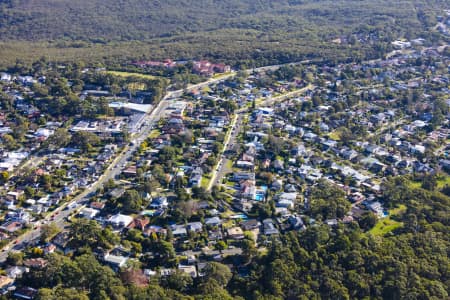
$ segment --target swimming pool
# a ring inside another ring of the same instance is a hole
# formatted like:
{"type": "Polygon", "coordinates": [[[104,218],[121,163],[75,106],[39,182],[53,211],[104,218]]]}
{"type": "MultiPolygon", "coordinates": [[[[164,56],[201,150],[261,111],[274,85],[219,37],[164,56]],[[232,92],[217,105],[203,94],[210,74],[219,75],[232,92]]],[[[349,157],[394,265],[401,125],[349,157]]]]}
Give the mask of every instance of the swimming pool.
{"type": "Polygon", "coordinates": [[[255,197],[255,201],[259,201],[259,202],[264,200],[264,198],[265,198],[263,194],[256,194],[255,197]]]}
{"type": "Polygon", "coordinates": [[[243,214],[238,214],[230,216],[230,219],[248,219],[247,215],[243,214]]]}

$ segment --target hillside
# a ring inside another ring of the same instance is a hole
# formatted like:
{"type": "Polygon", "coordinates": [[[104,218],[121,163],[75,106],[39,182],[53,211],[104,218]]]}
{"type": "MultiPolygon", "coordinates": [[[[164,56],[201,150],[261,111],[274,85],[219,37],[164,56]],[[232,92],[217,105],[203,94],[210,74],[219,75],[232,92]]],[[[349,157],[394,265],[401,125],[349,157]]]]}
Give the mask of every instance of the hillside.
{"type": "MultiPolygon", "coordinates": [[[[160,58],[171,56],[182,58],[207,57],[213,58],[217,55],[224,59],[235,61],[254,60],[263,57],[271,61],[288,61],[301,57],[324,56],[338,52],[341,47],[329,44],[336,37],[357,34],[363,38],[361,45],[353,50],[364,47],[367,43],[386,43],[401,37],[415,37],[423,35],[436,21],[436,16],[445,6],[446,0],[402,0],[398,1],[376,0],[342,0],[338,1],[316,0],[172,0],[159,1],[137,0],[7,0],[0,3],[0,64],[6,59],[35,57],[35,52],[64,60],[70,52],[81,53],[83,58],[111,56],[150,56],[160,58]],[[110,46],[99,51],[95,45],[110,46]],[[23,41],[32,42],[31,47],[24,46],[23,41]]],[[[374,56],[370,52],[381,47],[372,47],[362,56],[367,57],[374,56]]],[[[347,50],[346,56],[356,55],[347,50]]]]}
{"type": "Polygon", "coordinates": [[[77,40],[139,40],[164,36],[172,36],[190,32],[208,31],[227,28],[232,29],[251,29],[261,32],[270,33],[279,30],[298,31],[311,31],[320,36],[318,29],[340,27],[340,31],[363,24],[376,26],[382,23],[402,25],[402,23],[417,27],[416,7],[428,1],[351,1],[321,1],[279,0],[275,1],[265,0],[227,0],[223,1],[211,0],[176,0],[156,1],[134,0],[105,1],[95,0],[50,0],[46,1],[32,0],[7,0],[0,13],[0,35],[5,39],[45,40],[65,38],[77,40]]]}

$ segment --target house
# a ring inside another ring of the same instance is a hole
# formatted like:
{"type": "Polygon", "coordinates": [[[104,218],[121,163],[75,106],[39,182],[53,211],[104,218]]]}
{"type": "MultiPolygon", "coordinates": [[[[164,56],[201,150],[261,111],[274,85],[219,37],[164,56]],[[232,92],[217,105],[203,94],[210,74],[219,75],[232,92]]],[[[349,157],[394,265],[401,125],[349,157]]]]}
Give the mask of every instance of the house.
{"type": "Polygon", "coordinates": [[[439,163],[442,168],[443,169],[447,171],[448,172],[450,172],[450,160],[445,159],[441,159],[439,163]]]}
{"type": "Polygon", "coordinates": [[[19,190],[14,192],[9,192],[8,191],[7,196],[15,200],[16,201],[18,201],[20,198],[24,193],[24,191],[22,191],[19,190]]]}
{"type": "Polygon", "coordinates": [[[277,191],[281,190],[283,185],[283,183],[281,179],[277,179],[273,181],[271,185],[271,189],[277,191]]]}
{"type": "Polygon", "coordinates": [[[149,236],[153,234],[154,233],[160,235],[165,235],[167,234],[167,230],[164,228],[160,226],[155,225],[151,225],[144,230],[143,231],[143,235],[145,236],[149,236]]]}
{"type": "Polygon", "coordinates": [[[288,218],[289,225],[290,223],[290,228],[294,230],[303,229],[305,229],[306,228],[303,222],[303,221],[300,216],[295,216],[293,215],[288,218]]]}
{"type": "Polygon", "coordinates": [[[0,73],[0,81],[6,82],[10,82],[12,80],[12,76],[10,74],[6,73],[0,73]]]}
{"type": "Polygon", "coordinates": [[[307,152],[306,147],[302,143],[298,145],[291,151],[293,155],[298,156],[305,156],[307,152]]]}
{"type": "Polygon", "coordinates": [[[240,182],[240,194],[242,198],[253,199],[255,198],[256,194],[256,189],[255,182],[252,180],[244,180],[240,182]]]}
{"type": "Polygon", "coordinates": [[[9,287],[14,283],[14,279],[8,276],[2,276],[4,275],[0,276],[0,289],[5,289],[9,287]]]}
{"type": "Polygon", "coordinates": [[[216,230],[214,231],[212,230],[208,232],[208,239],[209,241],[213,241],[222,240],[223,238],[222,231],[220,230],[216,230]]]}
{"type": "Polygon", "coordinates": [[[227,229],[227,234],[229,238],[236,239],[243,239],[244,237],[244,233],[241,227],[236,227],[238,226],[227,229]]]}
{"type": "Polygon", "coordinates": [[[56,245],[52,244],[48,244],[44,249],[44,254],[49,254],[54,253],[54,252],[56,249],[57,248],[56,245]]]}
{"type": "Polygon", "coordinates": [[[13,266],[6,269],[6,273],[8,277],[13,279],[20,278],[21,278],[23,274],[29,272],[29,268],[21,266],[13,266]]]}
{"type": "Polygon", "coordinates": [[[250,180],[254,181],[255,179],[255,173],[237,172],[236,171],[233,175],[233,181],[239,182],[243,180],[250,180]]]}
{"type": "Polygon", "coordinates": [[[4,223],[0,226],[0,229],[9,233],[13,233],[17,231],[18,230],[22,229],[23,224],[21,222],[13,221],[14,222],[9,221],[4,223]]]}
{"type": "Polygon", "coordinates": [[[205,219],[205,225],[212,226],[219,226],[222,222],[220,218],[216,216],[213,217],[205,219]]]}
{"type": "Polygon", "coordinates": [[[31,300],[35,298],[38,292],[39,291],[35,289],[30,287],[21,287],[14,292],[13,296],[16,298],[28,300],[31,300]]]}
{"type": "Polygon", "coordinates": [[[130,177],[136,176],[137,172],[137,168],[134,164],[134,166],[130,166],[121,172],[125,175],[125,176],[130,177]]]}
{"type": "Polygon", "coordinates": [[[236,165],[238,168],[252,170],[254,167],[254,163],[249,161],[240,160],[236,162],[236,165]]]}
{"type": "Polygon", "coordinates": [[[409,148],[411,149],[409,149],[412,154],[424,154],[426,150],[426,147],[422,145],[414,145],[409,148]]]}
{"type": "Polygon", "coordinates": [[[358,156],[358,152],[352,149],[342,149],[340,152],[341,157],[342,157],[347,160],[352,160],[358,156]]]}
{"type": "Polygon", "coordinates": [[[195,266],[191,265],[181,265],[181,263],[178,267],[178,269],[185,273],[189,275],[193,278],[196,278],[197,276],[197,271],[195,266]]]}
{"type": "Polygon", "coordinates": [[[105,207],[105,203],[103,202],[92,202],[91,201],[90,206],[92,209],[101,210],[105,207]]]}
{"type": "Polygon", "coordinates": [[[72,252],[74,250],[68,247],[70,240],[70,235],[68,231],[64,231],[59,233],[50,241],[61,251],[66,255],[72,252]]]}
{"type": "Polygon", "coordinates": [[[185,226],[183,225],[173,225],[171,226],[172,234],[175,237],[186,237],[187,235],[187,230],[185,226]]]}
{"type": "Polygon", "coordinates": [[[246,231],[250,231],[255,229],[259,229],[261,225],[261,224],[258,220],[254,219],[248,219],[250,220],[243,221],[241,224],[242,228],[246,231]]]}
{"type": "Polygon", "coordinates": [[[80,212],[80,215],[87,219],[93,219],[100,211],[96,209],[85,207],[87,208],[83,208],[80,212]]]}
{"type": "Polygon", "coordinates": [[[118,198],[122,196],[124,194],[125,190],[123,188],[119,187],[117,188],[115,188],[109,192],[109,196],[113,198],[118,198]]]}
{"type": "Polygon", "coordinates": [[[284,165],[283,161],[282,161],[278,159],[277,158],[274,162],[274,169],[277,170],[282,170],[284,169],[284,165]]]}
{"type": "Polygon", "coordinates": [[[9,235],[5,233],[0,231],[0,241],[2,241],[8,239],[10,236],[9,235]]]}
{"type": "Polygon", "coordinates": [[[201,184],[203,174],[203,170],[199,167],[196,167],[192,172],[190,176],[189,182],[190,186],[194,187],[195,186],[199,187],[201,184]]]}
{"type": "Polygon", "coordinates": [[[24,266],[31,268],[40,269],[42,269],[47,266],[48,262],[48,261],[42,258],[30,258],[32,259],[27,259],[23,261],[24,266]]]}
{"type": "Polygon", "coordinates": [[[108,253],[104,256],[104,261],[114,269],[117,270],[120,268],[125,266],[128,260],[128,258],[123,256],[112,255],[108,253]]]}
{"type": "Polygon", "coordinates": [[[162,196],[154,199],[150,205],[151,208],[158,209],[167,209],[168,205],[168,201],[166,197],[162,197],[162,196]]]}
{"type": "Polygon", "coordinates": [[[263,224],[264,232],[265,235],[274,235],[279,234],[279,232],[277,228],[276,230],[274,223],[273,225],[273,220],[268,218],[268,219],[263,220],[263,224]]]}
{"type": "Polygon", "coordinates": [[[201,222],[190,222],[192,223],[187,223],[187,229],[191,232],[201,232],[203,226],[201,222]]]}
{"type": "Polygon", "coordinates": [[[384,209],[381,203],[377,201],[374,201],[367,205],[370,210],[376,215],[380,218],[384,217],[384,209]]]}
{"type": "Polygon", "coordinates": [[[13,221],[19,222],[23,224],[28,224],[31,220],[31,214],[28,212],[22,209],[18,209],[17,211],[11,214],[10,220],[13,221]]]}
{"type": "Polygon", "coordinates": [[[148,218],[144,218],[140,217],[139,218],[135,218],[127,227],[128,229],[132,229],[134,228],[138,229],[142,231],[144,231],[146,226],[149,224],[150,220],[148,218]]]}
{"type": "Polygon", "coordinates": [[[134,219],[130,216],[125,215],[121,214],[117,214],[112,216],[108,219],[108,223],[110,223],[113,227],[118,228],[123,228],[129,226],[129,225],[133,220],[134,219]]]}

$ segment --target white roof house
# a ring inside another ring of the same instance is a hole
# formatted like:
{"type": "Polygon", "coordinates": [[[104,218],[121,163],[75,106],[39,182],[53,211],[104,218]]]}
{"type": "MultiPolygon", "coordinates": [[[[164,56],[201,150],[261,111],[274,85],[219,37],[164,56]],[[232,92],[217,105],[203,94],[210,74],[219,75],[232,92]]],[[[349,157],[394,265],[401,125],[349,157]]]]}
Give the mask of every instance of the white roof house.
{"type": "Polygon", "coordinates": [[[117,214],[112,216],[107,221],[116,227],[127,227],[133,220],[134,219],[130,216],[125,215],[121,214],[117,214]]]}
{"type": "Polygon", "coordinates": [[[89,219],[93,219],[99,212],[99,210],[91,208],[83,208],[80,213],[85,218],[89,219]]]}

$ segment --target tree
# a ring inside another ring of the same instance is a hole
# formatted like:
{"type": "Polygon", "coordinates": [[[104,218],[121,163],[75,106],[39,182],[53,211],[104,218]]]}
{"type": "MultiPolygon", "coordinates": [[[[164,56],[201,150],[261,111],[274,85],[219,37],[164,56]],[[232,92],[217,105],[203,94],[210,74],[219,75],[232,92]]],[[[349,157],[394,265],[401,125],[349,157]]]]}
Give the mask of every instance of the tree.
{"type": "Polygon", "coordinates": [[[97,222],[93,220],[89,220],[82,218],[84,219],[78,219],[73,221],[70,226],[69,233],[70,237],[72,238],[71,243],[74,247],[79,247],[88,246],[92,247],[101,246],[108,247],[110,243],[114,244],[114,242],[118,239],[114,238],[114,234],[108,234],[107,227],[103,230],[97,222]]]}
{"type": "Polygon", "coordinates": [[[310,202],[310,208],[311,212],[314,217],[321,217],[323,220],[333,218],[343,218],[352,205],[345,197],[345,192],[338,187],[331,184],[324,180],[320,180],[318,184],[311,189],[309,198],[310,202]]]}
{"type": "Polygon", "coordinates": [[[172,243],[160,240],[158,245],[160,246],[158,248],[161,253],[162,256],[168,259],[170,259],[175,258],[176,254],[175,250],[173,247],[172,243]]]}
{"type": "Polygon", "coordinates": [[[59,128],[55,130],[55,133],[46,140],[45,143],[46,144],[55,148],[58,148],[67,146],[70,142],[71,137],[69,133],[66,128],[59,128]]]}
{"type": "Polygon", "coordinates": [[[3,143],[6,148],[6,149],[10,150],[14,150],[17,146],[16,140],[15,139],[12,135],[8,134],[3,134],[1,138],[3,143]]]}
{"type": "Polygon", "coordinates": [[[143,201],[142,203],[142,198],[136,190],[127,190],[122,197],[121,201],[123,206],[124,210],[129,213],[135,213],[140,211],[142,207],[143,201]]]}
{"type": "Polygon", "coordinates": [[[370,212],[365,212],[358,221],[360,228],[367,231],[374,227],[377,221],[377,218],[374,213],[370,212]]]}
{"type": "Polygon", "coordinates": [[[49,224],[45,224],[41,226],[41,241],[42,243],[46,243],[50,241],[54,236],[60,232],[60,230],[56,224],[55,223],[51,223],[49,224]]]}
{"type": "Polygon", "coordinates": [[[180,270],[177,270],[169,276],[167,278],[165,284],[166,284],[168,288],[176,290],[180,292],[186,293],[187,292],[191,289],[193,284],[193,280],[191,276],[188,274],[180,270]]]}
{"type": "Polygon", "coordinates": [[[13,266],[16,265],[21,265],[23,264],[24,254],[23,252],[9,252],[7,258],[6,263],[13,266]]]}
{"type": "Polygon", "coordinates": [[[218,241],[215,246],[217,250],[223,250],[227,249],[227,245],[226,242],[221,240],[222,241],[218,241]]]}
{"type": "Polygon", "coordinates": [[[80,147],[84,152],[88,152],[93,147],[91,146],[96,146],[100,144],[100,138],[96,135],[94,133],[82,131],[78,131],[73,134],[71,140],[72,144],[77,147],[80,147]]]}
{"type": "Polygon", "coordinates": [[[232,276],[232,274],[228,266],[225,265],[217,262],[210,262],[205,266],[204,271],[205,277],[207,281],[214,281],[217,285],[221,287],[225,287],[228,283],[230,280],[232,276]]]}
{"type": "Polygon", "coordinates": [[[147,277],[141,269],[130,268],[121,272],[120,276],[123,282],[127,285],[133,285],[139,287],[143,287],[147,286],[149,281],[147,277]]]}
{"type": "Polygon", "coordinates": [[[64,288],[60,285],[52,289],[46,288],[44,288],[40,289],[36,297],[37,300],[57,300],[61,299],[74,300],[89,300],[89,298],[86,292],[70,288],[64,288]]]}
{"type": "Polygon", "coordinates": [[[9,172],[7,171],[3,171],[1,172],[0,173],[0,183],[3,184],[7,182],[8,182],[9,176],[9,172]]]}

